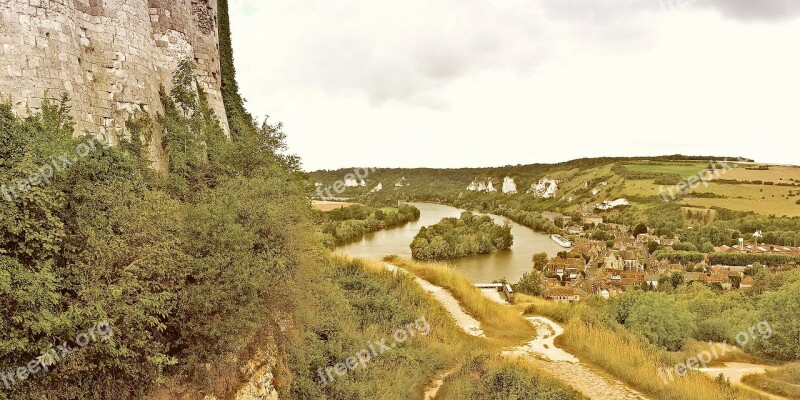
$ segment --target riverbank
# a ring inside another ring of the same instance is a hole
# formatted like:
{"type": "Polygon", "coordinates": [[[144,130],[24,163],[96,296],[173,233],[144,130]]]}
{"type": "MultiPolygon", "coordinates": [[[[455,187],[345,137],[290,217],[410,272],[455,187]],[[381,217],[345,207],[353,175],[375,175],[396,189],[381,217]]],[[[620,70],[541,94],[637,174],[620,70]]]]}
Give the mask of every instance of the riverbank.
{"type": "MultiPolygon", "coordinates": [[[[516,281],[531,268],[531,255],[542,252],[547,253],[549,257],[554,257],[564,249],[551,240],[549,236],[534,231],[505,217],[497,215],[490,215],[496,223],[503,224],[507,221],[511,224],[511,233],[514,237],[514,245],[510,249],[489,254],[473,256],[447,261],[473,283],[483,283],[505,279],[512,282],[516,281]]],[[[457,219],[464,210],[445,205],[430,203],[409,203],[421,210],[420,219],[399,227],[383,230],[365,235],[360,239],[335,248],[335,252],[352,257],[379,260],[388,255],[396,255],[408,259],[412,258],[410,245],[421,228],[435,224],[444,218],[452,217],[457,219]]]]}

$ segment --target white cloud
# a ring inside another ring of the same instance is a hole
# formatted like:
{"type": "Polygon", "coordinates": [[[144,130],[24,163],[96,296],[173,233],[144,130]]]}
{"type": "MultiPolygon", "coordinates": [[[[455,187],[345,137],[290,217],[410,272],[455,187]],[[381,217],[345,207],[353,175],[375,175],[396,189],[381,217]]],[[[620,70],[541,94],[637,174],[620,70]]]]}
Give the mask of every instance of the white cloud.
{"type": "Polygon", "coordinates": [[[743,155],[767,161],[792,162],[791,144],[797,144],[796,96],[800,91],[800,61],[793,50],[800,24],[786,18],[763,22],[775,9],[753,11],[738,1],[721,7],[708,0],[692,1],[676,11],[663,10],[658,0],[580,0],[502,1],[410,0],[405,2],[323,1],[302,0],[277,2],[235,2],[231,15],[238,77],[250,110],[285,122],[291,149],[302,157],[308,169],[348,166],[423,166],[440,167],[481,166],[558,161],[587,156],[672,154],[677,153],[743,155]],[[739,20],[740,14],[763,15],[759,24],[739,20]]]}

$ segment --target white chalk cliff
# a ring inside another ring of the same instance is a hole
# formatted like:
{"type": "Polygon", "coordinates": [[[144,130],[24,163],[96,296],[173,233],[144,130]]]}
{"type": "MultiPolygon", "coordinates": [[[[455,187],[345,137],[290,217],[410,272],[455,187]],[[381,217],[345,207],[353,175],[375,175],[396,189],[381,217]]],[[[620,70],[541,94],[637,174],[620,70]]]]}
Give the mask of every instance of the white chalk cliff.
{"type": "Polygon", "coordinates": [[[541,198],[546,199],[554,198],[558,190],[558,181],[546,178],[542,178],[537,184],[532,184],[530,188],[527,192],[537,198],[541,198]]]}
{"type": "Polygon", "coordinates": [[[517,186],[513,178],[509,177],[505,177],[503,182],[502,189],[502,193],[507,194],[516,194],[517,192],[517,186]]]}

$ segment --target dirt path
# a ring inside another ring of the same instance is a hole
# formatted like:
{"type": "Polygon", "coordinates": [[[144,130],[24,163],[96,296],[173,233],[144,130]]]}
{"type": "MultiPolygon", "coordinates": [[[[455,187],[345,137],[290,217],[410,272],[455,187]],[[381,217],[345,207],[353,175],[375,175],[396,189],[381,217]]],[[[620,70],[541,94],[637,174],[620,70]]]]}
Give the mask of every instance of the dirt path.
{"type": "Polygon", "coordinates": [[[731,362],[725,362],[722,367],[701,368],[697,370],[715,378],[721,374],[733,384],[742,386],[763,396],[776,400],[786,400],[786,398],[767,393],[750,386],[742,383],[742,379],[748,375],[766,373],[770,367],[765,365],[731,362]]]}
{"type": "Polygon", "coordinates": [[[504,351],[503,356],[520,357],[576,389],[591,399],[612,400],[647,399],[644,395],[628,387],[620,381],[610,376],[598,373],[581,364],[578,358],[554,345],[554,339],[564,333],[563,327],[544,317],[530,317],[526,318],[537,328],[537,337],[527,344],[504,351]]]}
{"type": "Polygon", "coordinates": [[[456,365],[456,366],[444,371],[436,376],[433,381],[431,381],[425,389],[424,396],[424,400],[431,400],[435,399],[448,376],[456,372],[460,367],[460,365],[456,365]]]}
{"type": "MultiPolygon", "coordinates": [[[[528,319],[537,329],[537,337],[527,344],[504,351],[502,355],[512,357],[521,357],[593,399],[610,400],[648,399],[646,397],[631,389],[621,382],[611,377],[598,374],[579,362],[576,357],[554,345],[554,339],[565,332],[563,327],[548,319],[541,317],[529,317],[528,319]]],[[[480,327],[480,322],[466,312],[448,290],[415,276],[416,282],[437,299],[453,317],[457,325],[470,335],[484,337],[485,335],[480,327]]],[[[450,368],[439,373],[425,389],[424,400],[434,400],[448,376],[457,370],[450,368]]],[[[490,299],[502,304],[506,304],[495,290],[483,292],[490,299]]],[[[386,263],[384,267],[393,272],[408,273],[404,269],[386,263]]]]}
{"type": "MultiPolygon", "coordinates": [[[[461,306],[459,302],[454,298],[450,292],[443,288],[435,285],[421,278],[414,276],[417,283],[427,292],[431,293],[434,298],[441,303],[454,319],[457,325],[463,329],[469,335],[481,337],[486,337],[481,328],[480,322],[467,313],[461,306]]],[[[393,272],[408,273],[403,269],[390,264],[385,264],[385,268],[393,272]]]]}

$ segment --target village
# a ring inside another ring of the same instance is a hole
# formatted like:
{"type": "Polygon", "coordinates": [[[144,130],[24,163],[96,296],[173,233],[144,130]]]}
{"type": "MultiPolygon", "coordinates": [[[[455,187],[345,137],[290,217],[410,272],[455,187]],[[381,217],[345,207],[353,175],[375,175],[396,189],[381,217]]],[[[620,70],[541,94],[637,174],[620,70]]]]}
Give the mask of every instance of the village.
{"type": "MultiPolygon", "coordinates": [[[[583,217],[582,224],[566,227],[575,245],[552,258],[544,265],[534,266],[542,272],[542,296],[548,300],[570,303],[580,302],[590,295],[596,295],[607,299],[616,297],[629,290],[639,288],[648,291],[671,290],[679,285],[699,282],[719,291],[746,289],[752,288],[755,282],[754,277],[747,272],[754,266],[728,265],[711,262],[709,255],[722,253],[735,254],[765,254],[786,255],[788,259],[800,256],[800,247],[777,246],[762,244],[757,241],[749,242],[739,239],[738,245],[714,247],[714,252],[697,261],[682,260],[678,262],[669,261],[669,257],[658,257],[672,251],[677,239],[643,233],[633,236],[628,226],[604,223],[602,217],[588,215],[583,217]],[[614,237],[608,240],[597,240],[591,239],[601,225],[607,234],[614,237]]],[[[797,262],[793,260],[781,266],[785,268],[797,268],[797,262]]],[[[759,231],[753,235],[757,240],[759,231]]]]}

